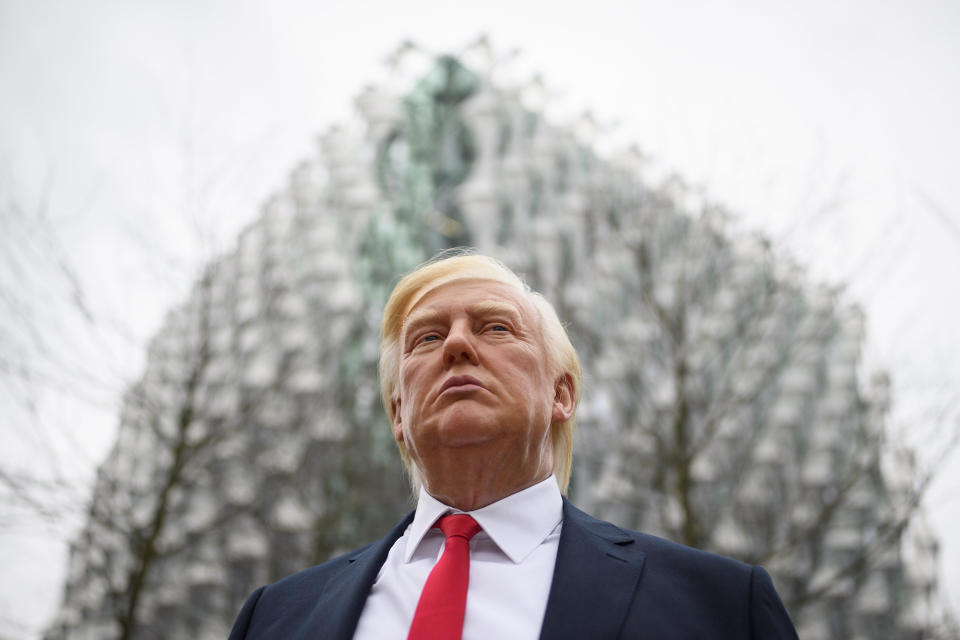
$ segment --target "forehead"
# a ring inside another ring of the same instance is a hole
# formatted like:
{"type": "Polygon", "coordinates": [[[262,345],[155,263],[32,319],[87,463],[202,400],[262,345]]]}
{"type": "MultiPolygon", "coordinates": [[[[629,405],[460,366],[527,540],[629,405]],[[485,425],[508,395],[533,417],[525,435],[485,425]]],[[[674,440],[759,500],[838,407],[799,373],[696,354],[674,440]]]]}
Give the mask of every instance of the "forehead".
{"type": "Polygon", "coordinates": [[[532,304],[524,292],[512,285],[493,280],[477,279],[469,279],[445,283],[429,291],[410,308],[403,323],[405,327],[411,322],[423,317],[449,313],[461,309],[471,312],[478,312],[500,308],[515,311],[524,322],[532,323],[537,316],[532,304]]]}

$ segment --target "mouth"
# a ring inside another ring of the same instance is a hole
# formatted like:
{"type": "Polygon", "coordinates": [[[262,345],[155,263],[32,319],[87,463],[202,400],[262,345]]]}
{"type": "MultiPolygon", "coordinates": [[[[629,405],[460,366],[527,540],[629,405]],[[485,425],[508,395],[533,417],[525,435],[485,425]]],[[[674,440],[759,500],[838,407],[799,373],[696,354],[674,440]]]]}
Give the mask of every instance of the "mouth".
{"type": "Polygon", "coordinates": [[[449,377],[442,385],[439,393],[442,394],[451,389],[461,389],[465,390],[473,388],[484,388],[480,381],[473,377],[468,375],[458,375],[449,377]]]}

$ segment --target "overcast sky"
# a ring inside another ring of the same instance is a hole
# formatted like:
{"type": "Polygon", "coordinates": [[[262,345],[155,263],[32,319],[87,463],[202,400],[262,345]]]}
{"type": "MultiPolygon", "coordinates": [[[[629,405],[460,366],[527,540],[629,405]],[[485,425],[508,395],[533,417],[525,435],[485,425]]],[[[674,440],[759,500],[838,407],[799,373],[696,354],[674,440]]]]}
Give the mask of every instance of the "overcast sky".
{"type": "MultiPolygon", "coordinates": [[[[960,310],[960,125],[960,4],[948,1],[878,2],[619,2],[596,0],[569,8],[546,2],[431,3],[427,2],[72,2],[0,0],[0,197],[30,211],[44,202],[98,316],[123,329],[124,340],[111,339],[108,363],[89,353],[77,357],[108,380],[131,379],[142,366],[142,344],[161,324],[164,310],[184,297],[201,259],[226,248],[269,193],[282,187],[293,165],[313,152],[316,136],[330,125],[353,118],[353,98],[365,84],[384,78],[384,59],[405,38],[432,52],[456,51],[486,33],[501,56],[519,48],[514,75],[542,73],[551,91],[554,117],[559,121],[590,108],[601,123],[598,144],[608,150],[637,143],[658,171],[675,170],[741,215],[743,228],[762,229],[810,270],[812,278],[847,284],[847,297],[868,313],[867,364],[892,371],[897,397],[895,428],[941,407],[960,390],[960,344],[954,335],[960,310]]],[[[63,534],[0,530],[0,635],[15,620],[35,626],[57,605],[64,556],[63,534]]],[[[85,461],[102,458],[113,437],[116,384],[91,410],[65,402],[47,410],[55,423],[69,414],[69,433],[85,461]]],[[[952,532],[960,527],[960,472],[946,472],[933,491],[929,511],[944,544],[942,572],[955,602],[960,602],[960,543],[952,532]]],[[[21,285],[44,301],[44,265],[21,285]]]]}

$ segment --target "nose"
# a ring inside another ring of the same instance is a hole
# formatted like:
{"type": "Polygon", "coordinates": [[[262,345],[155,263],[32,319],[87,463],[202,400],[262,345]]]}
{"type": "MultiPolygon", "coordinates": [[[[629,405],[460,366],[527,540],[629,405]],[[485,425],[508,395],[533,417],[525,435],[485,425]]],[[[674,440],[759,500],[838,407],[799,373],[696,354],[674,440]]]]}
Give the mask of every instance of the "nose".
{"type": "Polygon", "coordinates": [[[479,363],[475,340],[474,336],[468,323],[464,322],[455,322],[451,327],[444,341],[443,350],[444,362],[449,366],[464,361],[475,365],[479,363]]]}

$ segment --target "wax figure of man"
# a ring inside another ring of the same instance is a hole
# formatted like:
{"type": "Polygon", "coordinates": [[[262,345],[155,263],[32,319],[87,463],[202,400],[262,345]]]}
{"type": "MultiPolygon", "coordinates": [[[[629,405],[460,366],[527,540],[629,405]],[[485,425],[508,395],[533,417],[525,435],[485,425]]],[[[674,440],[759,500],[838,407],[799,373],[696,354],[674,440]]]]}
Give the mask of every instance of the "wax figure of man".
{"type": "Polygon", "coordinates": [[[463,638],[473,640],[516,639],[698,638],[763,640],[798,637],[766,571],[759,568],[599,521],[578,510],[563,497],[570,475],[574,415],[583,379],[578,358],[552,306],[498,261],[480,255],[459,255],[430,262],[400,280],[386,306],[381,330],[380,377],[382,396],[401,454],[419,496],[417,508],[380,541],[254,591],[240,612],[230,639],[378,639],[463,638]],[[471,531],[450,534],[451,522],[471,531]]]}

